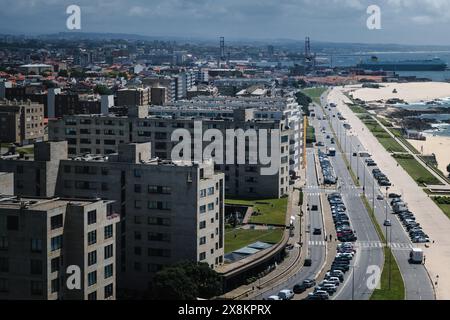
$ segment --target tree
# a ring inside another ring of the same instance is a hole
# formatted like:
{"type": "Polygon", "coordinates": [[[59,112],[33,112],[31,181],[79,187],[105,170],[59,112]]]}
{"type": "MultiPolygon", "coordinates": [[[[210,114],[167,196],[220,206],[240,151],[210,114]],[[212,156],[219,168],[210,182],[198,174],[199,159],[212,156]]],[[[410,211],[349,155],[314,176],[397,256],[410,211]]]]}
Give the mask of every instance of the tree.
{"type": "Polygon", "coordinates": [[[222,289],[220,277],[215,271],[209,268],[208,264],[204,263],[186,262],[182,262],[175,265],[165,268],[157,273],[153,280],[153,298],[160,300],[194,300],[199,297],[208,299],[221,294],[222,289]]]}
{"type": "Polygon", "coordinates": [[[94,94],[95,93],[102,95],[111,95],[112,93],[112,92],[107,86],[103,85],[97,85],[94,90],[94,94]]]}
{"type": "Polygon", "coordinates": [[[195,300],[197,297],[196,285],[191,278],[189,278],[185,271],[178,266],[166,268],[158,272],[155,276],[153,280],[153,294],[155,299],[160,300],[195,300]]]}
{"type": "Polygon", "coordinates": [[[64,70],[60,70],[58,73],[58,76],[63,77],[68,77],[68,71],[63,69],[64,70]]]}

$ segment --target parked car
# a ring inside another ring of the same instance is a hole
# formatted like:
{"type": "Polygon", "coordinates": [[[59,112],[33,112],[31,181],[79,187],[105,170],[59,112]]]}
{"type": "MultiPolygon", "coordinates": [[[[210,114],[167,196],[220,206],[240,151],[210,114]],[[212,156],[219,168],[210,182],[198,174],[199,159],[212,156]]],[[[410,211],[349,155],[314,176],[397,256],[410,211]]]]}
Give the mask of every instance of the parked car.
{"type": "Polygon", "coordinates": [[[290,300],[294,297],[294,293],[293,291],[288,289],[283,289],[285,290],[281,290],[278,295],[281,300],[290,300]]]}

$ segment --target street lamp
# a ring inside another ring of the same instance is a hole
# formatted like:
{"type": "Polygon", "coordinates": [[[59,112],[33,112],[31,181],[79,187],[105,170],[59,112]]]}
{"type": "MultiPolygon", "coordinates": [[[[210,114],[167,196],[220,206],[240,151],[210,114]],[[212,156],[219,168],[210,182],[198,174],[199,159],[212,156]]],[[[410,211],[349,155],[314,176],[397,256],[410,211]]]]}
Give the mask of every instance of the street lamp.
{"type": "Polygon", "coordinates": [[[389,188],[387,185],[386,190],[385,207],[385,214],[386,214],[385,218],[386,232],[385,231],[386,239],[386,247],[388,244],[388,226],[386,222],[387,222],[388,218],[388,192],[389,188]]]}

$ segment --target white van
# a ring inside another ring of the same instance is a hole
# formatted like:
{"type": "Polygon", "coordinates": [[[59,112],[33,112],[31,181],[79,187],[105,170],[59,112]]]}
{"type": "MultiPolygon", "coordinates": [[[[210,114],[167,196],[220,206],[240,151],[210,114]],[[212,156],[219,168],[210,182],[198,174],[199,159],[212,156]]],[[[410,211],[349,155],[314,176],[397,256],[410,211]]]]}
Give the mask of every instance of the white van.
{"type": "Polygon", "coordinates": [[[294,296],[294,292],[291,290],[285,289],[287,290],[281,290],[278,295],[281,300],[291,300],[294,296]]]}
{"type": "Polygon", "coordinates": [[[413,248],[410,253],[410,257],[409,262],[412,264],[422,264],[424,255],[423,250],[420,248],[413,248]]]}

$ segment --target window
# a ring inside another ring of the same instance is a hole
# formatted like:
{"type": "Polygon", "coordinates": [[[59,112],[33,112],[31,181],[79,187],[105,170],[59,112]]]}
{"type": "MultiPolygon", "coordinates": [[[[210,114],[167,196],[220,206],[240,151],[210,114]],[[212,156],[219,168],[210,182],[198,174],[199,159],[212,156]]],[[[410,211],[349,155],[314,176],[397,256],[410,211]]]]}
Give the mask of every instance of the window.
{"type": "Polygon", "coordinates": [[[31,294],[34,295],[42,295],[43,293],[43,283],[40,281],[31,281],[31,294]]]}
{"type": "Polygon", "coordinates": [[[9,290],[9,284],[8,279],[6,279],[0,278],[0,292],[8,292],[9,290]]]}
{"type": "Polygon", "coordinates": [[[9,259],[5,257],[0,257],[0,272],[9,272],[9,259]]]}
{"type": "Polygon", "coordinates": [[[201,221],[199,225],[200,230],[201,229],[205,229],[206,227],[206,221],[201,221]]]}
{"type": "Polygon", "coordinates": [[[54,293],[59,292],[59,279],[55,279],[51,281],[51,292],[54,293]]]}
{"type": "Polygon", "coordinates": [[[201,214],[206,212],[206,205],[202,205],[201,207],[200,205],[200,212],[201,214]]]}
{"type": "Polygon", "coordinates": [[[53,217],[51,217],[50,221],[51,229],[54,230],[60,228],[62,228],[63,224],[63,215],[61,214],[58,215],[53,217]]]}
{"type": "Polygon", "coordinates": [[[141,271],[141,263],[139,262],[134,262],[134,270],[137,271],[141,271]]]}
{"type": "Polygon", "coordinates": [[[97,300],[97,292],[95,291],[89,294],[88,295],[88,300],[95,301],[93,300],[97,300]]]}
{"type": "Polygon", "coordinates": [[[96,243],[97,241],[97,235],[96,230],[89,232],[88,235],[88,245],[91,245],[96,243]]]}
{"type": "Polygon", "coordinates": [[[30,273],[33,275],[41,275],[43,271],[43,267],[42,262],[41,260],[31,260],[30,267],[30,273]]]}
{"type": "Polygon", "coordinates": [[[134,216],[134,223],[139,225],[140,224],[142,223],[141,216],[134,216]]]}
{"type": "Polygon", "coordinates": [[[202,245],[206,244],[206,237],[201,237],[200,240],[200,245],[202,245]]]}
{"type": "Polygon", "coordinates": [[[91,266],[97,263],[97,251],[95,250],[96,251],[89,252],[88,255],[88,266],[91,266]]]}
{"type": "Polygon", "coordinates": [[[135,205],[133,206],[137,209],[140,209],[142,206],[142,201],[140,200],[135,200],[135,205]]]}
{"type": "Polygon", "coordinates": [[[51,273],[56,272],[60,270],[60,257],[56,257],[51,260],[51,273]]]}
{"type": "Polygon", "coordinates": [[[153,257],[165,257],[167,258],[171,256],[171,251],[167,249],[151,248],[149,248],[148,251],[148,256],[153,257]]]}
{"type": "Polygon", "coordinates": [[[141,185],[140,184],[136,184],[135,183],[134,188],[135,193],[141,193],[142,189],[141,185]]]}
{"type": "Polygon", "coordinates": [[[142,235],[140,231],[135,231],[134,234],[134,239],[136,240],[140,240],[142,239],[142,235]]]}
{"type": "Polygon", "coordinates": [[[109,225],[109,226],[104,227],[104,240],[109,239],[113,237],[113,225],[109,225]]]}
{"type": "Polygon", "coordinates": [[[107,279],[113,276],[113,264],[112,264],[105,266],[104,271],[104,275],[105,279],[107,279]]]}
{"type": "MultiPolygon", "coordinates": [[[[61,249],[62,247],[62,235],[54,237],[51,240],[51,251],[55,251],[61,249]]],[[[42,248],[42,243],[41,246],[42,248]]]]}
{"type": "Polygon", "coordinates": [[[7,219],[7,230],[12,231],[17,231],[19,228],[19,217],[17,216],[8,216],[7,219]]]}
{"type": "Polygon", "coordinates": [[[206,259],[206,254],[207,253],[204,252],[200,253],[199,258],[200,261],[202,261],[206,259]]]}
{"type": "Polygon", "coordinates": [[[142,253],[142,248],[140,247],[134,247],[134,254],[138,256],[140,256],[142,253]]]}
{"type": "Polygon", "coordinates": [[[210,211],[214,210],[214,203],[209,203],[208,206],[208,210],[210,211]]]}
{"type": "Polygon", "coordinates": [[[209,195],[213,195],[215,190],[214,187],[209,187],[211,188],[208,188],[207,194],[209,195]]]}
{"type": "Polygon", "coordinates": [[[88,273],[88,286],[91,286],[96,284],[97,282],[97,272],[95,271],[88,273]]]}
{"type": "Polygon", "coordinates": [[[141,171],[139,169],[135,169],[134,172],[134,176],[138,178],[142,177],[141,176],[141,171]]]}
{"type": "Polygon", "coordinates": [[[148,235],[148,240],[151,241],[168,242],[170,242],[171,238],[170,239],[170,234],[160,233],[153,232],[149,232],[148,235]]]}
{"type": "Polygon", "coordinates": [[[88,212],[88,225],[95,224],[97,220],[96,221],[97,215],[97,214],[96,210],[93,210],[88,212]]]}
{"type": "Polygon", "coordinates": [[[8,250],[9,245],[8,240],[9,239],[5,236],[1,236],[0,239],[0,250],[8,250]]]}
{"type": "Polygon", "coordinates": [[[71,166],[65,165],[64,168],[64,173],[71,173],[71,166]]]}
{"type": "Polygon", "coordinates": [[[149,201],[148,204],[148,209],[157,209],[158,205],[158,202],[156,201],[149,201]]]}
{"type": "Polygon", "coordinates": [[[108,284],[110,285],[105,286],[104,291],[104,295],[105,299],[108,298],[112,297],[113,295],[113,284],[108,284]]]}
{"type": "Polygon", "coordinates": [[[104,259],[108,259],[112,257],[113,257],[113,244],[109,245],[104,248],[104,259]]]}
{"type": "Polygon", "coordinates": [[[151,225],[168,226],[172,225],[171,224],[171,222],[170,218],[164,218],[148,217],[148,224],[151,225]]]}
{"type": "Polygon", "coordinates": [[[201,190],[200,191],[200,198],[202,198],[206,197],[207,193],[207,190],[205,189],[201,190]]]}

